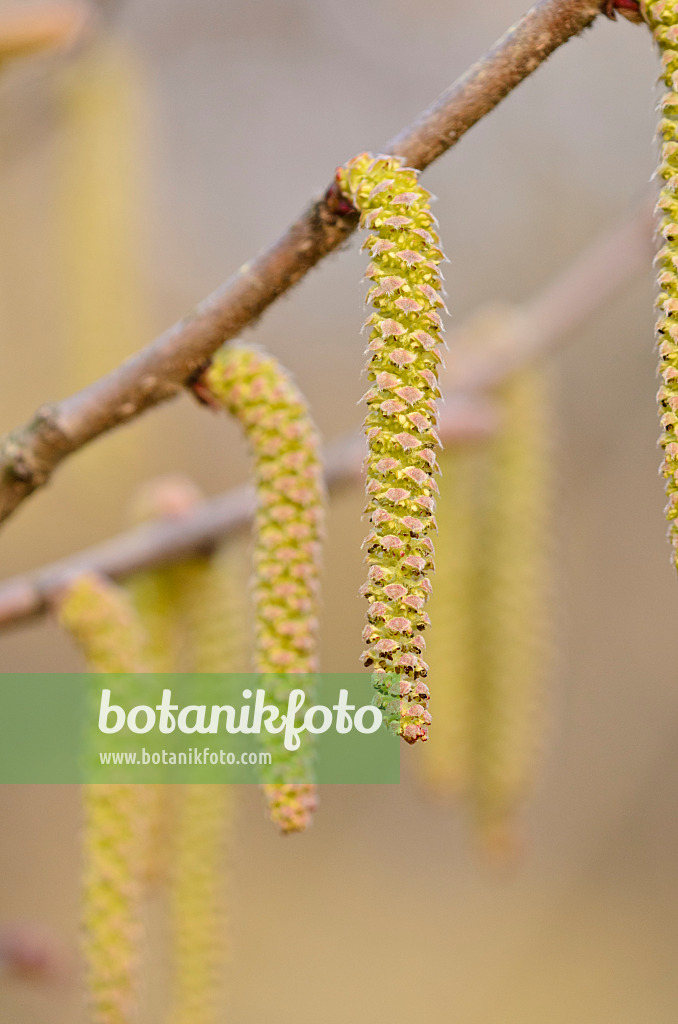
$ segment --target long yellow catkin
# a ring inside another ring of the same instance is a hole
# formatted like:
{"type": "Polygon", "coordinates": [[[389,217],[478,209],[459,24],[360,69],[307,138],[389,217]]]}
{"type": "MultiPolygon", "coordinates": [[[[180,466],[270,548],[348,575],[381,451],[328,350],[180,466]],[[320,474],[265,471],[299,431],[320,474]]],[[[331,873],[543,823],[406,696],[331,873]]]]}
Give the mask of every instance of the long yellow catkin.
{"type": "MultiPolygon", "coordinates": [[[[255,631],[255,670],[264,673],[309,673],[317,670],[319,574],[324,515],[324,492],[319,440],[306,403],[287,372],[272,357],[250,347],[226,345],[215,356],[197,386],[237,417],[245,430],[253,454],[258,501],[255,522],[254,579],[255,631]]],[[[315,786],[307,782],[266,784],[265,788],[271,817],[282,833],[303,831],[309,823],[317,802],[315,786]]],[[[302,763],[304,751],[290,759],[296,771],[308,779],[311,763],[302,763]]],[[[273,752],[279,772],[284,776],[285,749],[277,744],[273,752]]],[[[272,697],[283,708],[284,698],[274,687],[272,697]]]]}
{"type": "MultiPolygon", "coordinates": [[[[175,796],[175,825],[171,879],[171,894],[174,949],[172,1024],[217,1024],[226,956],[225,866],[232,814],[232,791],[229,786],[192,784],[178,787],[175,796]]],[[[186,623],[194,671],[207,673],[244,671],[247,667],[248,647],[246,567],[242,542],[237,539],[226,550],[210,558],[197,558],[185,565],[185,575],[181,585],[181,607],[186,623]]]]}
{"type": "Polygon", "coordinates": [[[473,711],[477,679],[477,579],[479,553],[479,511],[476,490],[479,460],[482,456],[475,445],[459,446],[444,450],[439,459],[442,472],[441,491],[438,506],[438,533],[436,543],[437,570],[434,591],[430,600],[431,616],[437,627],[431,632],[427,652],[430,675],[436,694],[435,741],[427,744],[421,760],[422,771],[429,784],[442,793],[461,793],[469,791],[472,769],[472,733],[473,711]]]}
{"type": "Polygon", "coordinates": [[[435,527],[437,416],[439,346],[441,339],[442,280],[439,265],[443,259],[434,218],[430,210],[431,194],[420,185],[417,171],[403,166],[400,158],[362,154],[337,171],[337,185],[361,213],[361,226],[371,231],[364,244],[372,258],[365,275],[371,282],[366,300],[374,307],[364,326],[370,327],[367,374],[371,385],[365,397],[368,409],[365,425],[368,446],[366,483],[371,529],[366,540],[368,579],[362,591],[369,603],[364,638],[368,647],[362,656],[365,667],[372,667],[376,704],[382,709],[387,726],[409,743],[427,740],[430,717],[423,632],[430,621],[425,606],[432,587],[427,574],[433,570],[433,544],[429,534],[435,527]]]}
{"type": "MultiPolygon", "coordinates": [[[[91,784],[84,787],[84,868],[83,901],[84,952],[89,1008],[88,1024],[130,1024],[136,1017],[140,955],[142,938],[140,916],[143,894],[143,862],[146,843],[147,786],[126,784],[91,784]]],[[[58,619],[80,647],[90,669],[96,672],[126,673],[144,671],[143,651],[144,643],[140,625],[125,592],[103,579],[90,575],[80,577],[64,589],[58,603],[58,619]]]]}
{"type": "Polygon", "coordinates": [[[183,587],[182,602],[192,658],[191,669],[200,673],[244,673],[251,670],[252,637],[249,586],[251,563],[248,537],[238,536],[229,540],[226,546],[209,558],[195,559],[188,568],[183,587]]]}
{"type": "MultiPolygon", "coordinates": [[[[145,659],[151,670],[160,673],[178,672],[187,667],[183,661],[186,644],[184,624],[179,613],[180,597],[179,583],[181,567],[171,565],[141,571],[128,578],[125,584],[145,630],[145,659]]],[[[194,507],[201,497],[190,479],[180,476],[168,476],[146,482],[135,492],[127,517],[135,524],[155,519],[180,517],[194,507]]],[[[172,830],[172,799],[169,787],[158,783],[150,785],[147,871],[149,881],[157,882],[167,878],[169,870],[169,861],[172,830]]]]}
{"type": "Polygon", "coordinates": [[[225,870],[232,800],[229,786],[202,784],[186,784],[176,788],[171,877],[171,912],[173,943],[172,1002],[170,1017],[172,1024],[216,1024],[222,992],[226,955],[226,929],[225,870]]]}
{"type": "Polygon", "coordinates": [[[659,231],[663,242],[657,257],[659,292],[657,303],[659,314],[656,326],[657,342],[660,359],[661,384],[658,394],[662,429],[660,440],[663,453],[662,473],[666,481],[667,504],[665,510],[668,521],[673,561],[678,569],[678,0],[643,0],[640,9],[651,27],[662,56],[662,81],[666,89],[660,105],[661,115],[657,132],[661,142],[661,153],[657,176],[661,184],[657,207],[660,216],[659,231]]]}
{"type": "Polygon", "coordinates": [[[499,847],[510,839],[514,817],[529,787],[539,733],[547,626],[545,583],[547,554],[549,547],[547,513],[550,501],[550,457],[543,374],[531,368],[519,372],[502,388],[503,425],[490,446],[485,515],[481,553],[477,635],[479,662],[473,745],[474,764],[470,797],[478,826],[486,841],[499,847]]]}
{"type": "MultiPolygon", "coordinates": [[[[146,657],[155,672],[180,672],[193,670],[193,657],[187,634],[185,602],[182,595],[195,565],[210,567],[211,561],[203,557],[140,571],[128,578],[126,584],[144,626],[147,639],[146,657]]],[[[189,478],[178,474],[171,474],[144,482],[136,491],[130,504],[128,518],[134,525],[154,520],[178,520],[190,512],[201,500],[200,491],[189,478]]]]}
{"type": "MultiPolygon", "coordinates": [[[[61,126],[56,196],[59,251],[61,322],[67,391],[88,384],[139,348],[148,333],[148,313],[142,273],[143,229],[145,210],[145,160],[147,133],[144,126],[146,94],[143,72],[126,41],[107,31],[93,38],[64,68],[57,82],[61,126]]],[[[122,432],[110,441],[109,457],[103,461],[100,453],[84,452],[77,486],[89,495],[95,510],[111,487],[111,471],[120,479],[146,463],[148,446],[141,445],[130,432],[122,432]]],[[[108,511],[103,503],[98,508],[103,515],[108,511]]]]}
{"type": "MultiPolygon", "coordinates": [[[[156,785],[156,817],[151,853],[152,864],[168,860],[159,873],[169,879],[173,960],[170,1020],[175,1024],[213,1024],[217,1019],[224,971],[226,920],[224,864],[232,811],[232,797],[228,786],[187,784],[171,787],[156,785]]],[[[242,538],[235,538],[224,550],[211,556],[197,556],[178,564],[139,573],[128,582],[150,638],[151,663],[160,671],[239,672],[247,671],[248,642],[246,589],[247,565],[242,538]]],[[[193,507],[201,496],[190,480],[180,477],[166,477],[144,484],[134,503],[134,519],[180,517],[193,507]]]]}

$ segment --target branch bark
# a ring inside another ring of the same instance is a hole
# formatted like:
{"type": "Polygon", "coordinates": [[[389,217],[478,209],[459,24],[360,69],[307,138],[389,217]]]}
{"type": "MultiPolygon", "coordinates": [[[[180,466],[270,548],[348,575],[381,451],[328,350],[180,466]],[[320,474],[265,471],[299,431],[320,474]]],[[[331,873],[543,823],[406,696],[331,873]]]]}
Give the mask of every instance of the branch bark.
{"type": "MultiPolygon", "coordinates": [[[[492,393],[513,371],[550,353],[643,266],[648,265],[652,246],[652,219],[650,206],[641,208],[631,219],[593,244],[531,302],[492,319],[494,326],[489,333],[475,320],[453,332],[446,370],[442,379],[445,400],[440,431],[444,444],[462,443],[488,435],[499,420],[492,393]]],[[[182,517],[147,523],[78,554],[0,584],[0,630],[25,622],[47,610],[50,602],[67,580],[88,570],[118,579],[140,570],[185,559],[195,553],[210,550],[249,523],[254,510],[254,493],[250,487],[239,487],[203,503],[182,517]]],[[[354,484],[361,479],[361,465],[365,450],[363,436],[350,436],[335,443],[325,452],[326,480],[332,492],[354,484]]]]}
{"type": "MultiPolygon", "coordinates": [[[[357,225],[357,214],[350,212],[332,184],[273,245],[256,256],[186,316],[122,365],[88,387],[62,401],[42,407],[28,424],[6,436],[0,444],[0,521],[4,520],[35,490],[46,483],[61,461],[96,437],[177,394],[220,345],[254,322],[272,302],[298,282],[321,259],[344,242],[357,225]]],[[[601,11],[602,0],[541,0],[479,61],[410,126],[385,145],[385,152],[401,156],[410,165],[422,170],[459,140],[463,135],[545,60],[554,50],[589,25],[601,11]]]]}

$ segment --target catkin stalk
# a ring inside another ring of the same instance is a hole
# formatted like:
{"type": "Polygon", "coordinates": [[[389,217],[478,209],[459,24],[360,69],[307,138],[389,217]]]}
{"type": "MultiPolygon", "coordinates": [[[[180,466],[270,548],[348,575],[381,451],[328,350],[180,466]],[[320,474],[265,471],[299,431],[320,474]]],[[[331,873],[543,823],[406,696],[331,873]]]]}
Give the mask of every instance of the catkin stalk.
{"type": "MultiPolygon", "coordinates": [[[[143,866],[146,843],[147,786],[126,784],[93,784],[84,786],[84,866],[83,903],[84,955],[88,997],[88,1024],[129,1024],[136,1019],[141,941],[140,915],[143,895],[143,866]]],[[[83,576],[66,587],[59,600],[58,619],[79,646],[91,670],[96,672],[127,673],[144,671],[142,630],[125,592],[96,576],[83,576]]]]}
{"type": "Polygon", "coordinates": [[[428,667],[423,658],[426,642],[421,634],[430,621],[424,607],[432,588],[427,574],[433,570],[434,548],[429,534],[435,527],[436,472],[438,373],[442,299],[439,265],[443,258],[430,205],[431,195],[420,186],[417,172],[404,167],[398,158],[361,155],[336,172],[339,187],[361,213],[361,226],[372,231],[364,244],[372,258],[365,275],[371,282],[367,297],[374,310],[365,323],[370,328],[367,373],[371,385],[366,397],[368,410],[365,426],[368,443],[366,490],[372,528],[366,540],[368,580],[362,590],[369,603],[364,637],[369,648],[363,654],[364,665],[372,668],[377,705],[383,710],[387,726],[409,743],[428,739],[428,667]]]}
{"type": "MultiPolygon", "coordinates": [[[[317,649],[320,556],[324,519],[324,490],[319,440],[305,401],[285,370],[275,360],[254,348],[227,345],[218,352],[202,376],[199,387],[240,420],[254,456],[257,497],[254,558],[255,671],[271,674],[272,698],[284,712],[288,687],[287,680],[275,681],[280,673],[311,673],[318,670],[317,649]]],[[[299,784],[275,782],[264,786],[271,817],[283,833],[301,831],[307,827],[316,805],[316,788],[305,780],[312,769],[305,749],[290,757],[274,736],[262,735],[262,741],[271,742],[274,764],[284,776],[284,758],[299,774],[299,784]]]]}

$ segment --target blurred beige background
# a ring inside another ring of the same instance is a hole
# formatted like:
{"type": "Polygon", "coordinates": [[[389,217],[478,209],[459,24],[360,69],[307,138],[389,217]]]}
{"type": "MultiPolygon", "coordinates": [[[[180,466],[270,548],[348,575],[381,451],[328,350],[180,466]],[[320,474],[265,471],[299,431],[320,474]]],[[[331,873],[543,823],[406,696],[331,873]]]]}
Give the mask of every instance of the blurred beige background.
{"type": "MultiPolygon", "coordinates": [[[[650,268],[605,306],[554,361],[555,400],[552,421],[557,463],[554,526],[557,664],[550,680],[550,724],[520,862],[509,871],[492,871],[475,852],[457,811],[429,800],[410,770],[418,750],[404,750],[401,787],[329,788],[311,834],[282,842],[265,821],[257,793],[243,788],[233,861],[231,1019],[246,1024],[275,1018],[283,1022],[405,1022],[417,1016],[436,1024],[674,1024],[678,1016],[678,685],[678,588],[665,540],[658,466],[651,272],[650,268]]],[[[468,66],[523,10],[526,0],[498,0],[486,5],[437,0],[254,0],[130,0],[110,14],[110,29],[134,52],[140,89],[136,110],[145,170],[137,167],[136,252],[147,324],[140,337],[92,337],[90,374],[103,372],[191,306],[276,235],[353,152],[377,148],[468,66]]],[[[645,28],[603,21],[567,46],[427,173],[450,262],[446,272],[451,311],[458,320],[489,299],[527,299],[600,231],[616,222],[646,194],[653,163],[655,57],[645,28]]],[[[0,429],[10,429],[43,401],[85,384],[63,309],[63,277],[69,258],[68,183],[63,183],[70,135],[62,97],[69,62],[34,59],[0,77],[0,429]]],[[[247,460],[235,428],[183,398],[73,458],[0,534],[3,576],[66,554],[119,530],[130,490],[149,474],[188,471],[210,495],[246,478],[247,460]]],[[[294,369],[328,441],[359,425],[363,260],[354,244],[327,261],[248,333],[294,369]]],[[[77,794],[71,788],[8,788],[1,792],[0,918],[43,921],[72,945],[77,930],[77,794]]],[[[360,650],[361,495],[355,492],[333,505],[328,542],[323,643],[325,670],[353,670],[360,650]]],[[[80,666],[69,645],[49,621],[0,636],[2,671],[63,671],[80,666]]],[[[0,1024],[63,1024],[79,1019],[74,992],[2,982],[0,1024]]],[[[162,1019],[153,978],[148,1024],[162,1019]]]]}

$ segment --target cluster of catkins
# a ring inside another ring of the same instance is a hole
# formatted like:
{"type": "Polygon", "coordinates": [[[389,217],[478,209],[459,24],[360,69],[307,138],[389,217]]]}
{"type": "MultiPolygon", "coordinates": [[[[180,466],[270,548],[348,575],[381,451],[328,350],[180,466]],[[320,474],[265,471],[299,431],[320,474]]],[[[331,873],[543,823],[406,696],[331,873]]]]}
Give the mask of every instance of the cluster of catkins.
{"type": "MultiPolygon", "coordinates": [[[[389,729],[411,744],[428,738],[429,723],[425,629],[434,559],[431,531],[436,530],[438,378],[442,324],[442,252],[427,190],[398,157],[362,154],[337,171],[335,187],[359,212],[370,256],[366,403],[367,581],[361,590],[368,602],[363,663],[372,670],[375,699],[389,729]]],[[[478,513],[476,456],[451,452],[445,459],[450,472],[448,518],[441,536],[444,571],[438,604],[441,634],[432,664],[448,687],[441,688],[442,742],[432,772],[466,790],[487,828],[500,826],[516,807],[529,767],[539,659],[540,559],[546,534],[542,520],[547,462],[540,416],[540,382],[528,372],[508,384],[502,397],[506,421],[490,452],[483,509],[478,513]]],[[[203,785],[172,787],[107,784],[85,786],[85,956],[92,1024],[127,1024],[135,1017],[142,940],[141,909],[144,885],[152,878],[169,880],[175,924],[173,1024],[216,1021],[223,932],[220,873],[227,808],[226,787],[203,785]]],[[[242,425],[254,457],[257,500],[253,572],[254,664],[284,713],[290,673],[316,673],[320,554],[325,510],[319,441],[305,401],[284,368],[254,347],[225,346],[191,384],[203,401],[226,408],[242,425]]],[[[60,622],[71,633],[94,671],[127,674],[146,671],[244,672],[249,638],[241,598],[242,554],[220,567],[211,553],[175,566],[136,574],[124,590],[96,576],[84,576],[66,585],[56,600],[60,622]]],[[[678,0],[641,0],[640,13],[650,26],[661,51],[666,92],[661,103],[660,220],[658,345],[662,380],[659,395],[670,535],[678,565],[678,0]]],[[[275,736],[261,736],[274,755],[272,774],[264,787],[271,817],[284,834],[306,828],[317,803],[308,748],[290,756],[275,736]]],[[[156,494],[139,518],[184,513],[197,496],[177,486],[156,494]]],[[[78,289],[78,317],[84,338],[93,309],[102,309],[98,286],[78,289]]],[[[608,3],[639,20],[634,2],[608,3]]]]}
{"type": "Polygon", "coordinates": [[[364,245],[372,258],[365,274],[370,282],[367,298],[373,309],[365,324],[370,328],[367,371],[370,387],[366,396],[368,411],[365,426],[368,443],[366,492],[372,528],[366,540],[368,579],[362,591],[369,603],[363,662],[374,670],[373,683],[388,726],[410,743],[426,739],[430,718],[423,631],[430,621],[424,607],[431,592],[429,574],[434,568],[431,532],[435,527],[436,472],[438,375],[442,299],[439,263],[444,260],[430,207],[430,194],[419,184],[417,172],[403,166],[399,158],[362,154],[337,171],[338,186],[360,212],[361,225],[371,232],[364,245]]]}
{"type": "MultiPolygon", "coordinates": [[[[141,572],[127,582],[127,593],[97,578],[80,578],[60,595],[59,614],[96,671],[254,671],[265,674],[268,694],[286,711],[290,674],[317,672],[319,581],[325,498],[319,440],[305,401],[286,371],[272,358],[254,347],[225,345],[191,383],[196,394],[207,404],[224,407],[242,426],[252,452],[256,490],[253,565],[253,666],[244,661],[251,643],[242,601],[243,549],[233,563],[208,553],[177,565],[141,572]]],[[[418,174],[396,158],[362,155],[337,172],[337,189],[360,211],[361,225],[369,230],[369,314],[366,487],[371,528],[366,540],[368,577],[362,591],[368,602],[363,662],[372,672],[375,700],[389,729],[409,743],[427,739],[429,723],[425,629],[435,556],[431,534],[436,529],[438,384],[443,303],[440,264],[443,259],[428,192],[419,185],[418,174]]],[[[222,933],[218,877],[226,803],[222,786],[88,787],[87,952],[94,1019],[101,1024],[124,1024],[131,1012],[139,950],[138,900],[145,879],[169,880],[176,922],[174,1022],[214,1019],[222,933]]],[[[317,803],[309,744],[290,754],[275,734],[259,738],[273,753],[271,773],[264,784],[270,815],[284,834],[307,827],[317,803]]],[[[198,496],[175,481],[145,492],[137,504],[136,520],[185,514],[198,496]]],[[[497,657],[504,665],[520,615],[498,600],[496,621],[506,621],[497,657]]],[[[504,695],[516,684],[497,668],[493,700],[505,708],[504,695]]],[[[519,500],[512,519],[510,502],[496,513],[521,530],[525,509],[519,500]]],[[[501,740],[494,740],[489,772],[507,765],[501,740]]],[[[449,589],[448,606],[462,590],[459,577],[449,589]]],[[[512,578],[520,567],[506,560],[512,578]]]]}
{"type": "MultiPolygon", "coordinates": [[[[146,943],[142,925],[144,897],[149,884],[167,886],[172,924],[172,1024],[216,1024],[224,965],[224,863],[230,820],[229,787],[220,785],[94,784],[85,786],[83,933],[90,1020],[98,1024],[125,1024],[137,1018],[140,975],[146,943]]],[[[183,658],[190,652],[191,662],[182,666],[204,672],[223,672],[244,656],[236,647],[239,635],[222,627],[240,612],[228,570],[231,566],[232,552],[213,556],[197,556],[179,565],[146,571],[131,578],[126,591],[101,577],[82,576],[64,588],[58,599],[59,620],[77,642],[93,672],[121,673],[117,679],[118,693],[135,672],[174,671],[181,667],[175,637],[184,635],[183,658]]],[[[186,511],[193,497],[181,480],[153,484],[152,514],[167,516],[175,497],[186,511]]]]}

